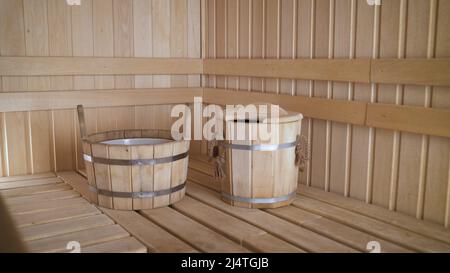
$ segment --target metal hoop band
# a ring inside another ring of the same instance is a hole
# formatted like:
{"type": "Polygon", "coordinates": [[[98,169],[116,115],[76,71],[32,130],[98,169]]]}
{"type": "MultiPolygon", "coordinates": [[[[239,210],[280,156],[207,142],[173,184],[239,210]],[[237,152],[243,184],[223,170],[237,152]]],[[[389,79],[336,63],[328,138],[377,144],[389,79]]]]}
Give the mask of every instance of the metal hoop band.
{"type": "Polygon", "coordinates": [[[296,140],[296,141],[288,143],[278,144],[270,144],[254,145],[234,144],[226,143],[222,143],[223,147],[228,148],[239,150],[256,151],[274,151],[288,148],[295,147],[298,143],[299,145],[299,140],[296,140]]]}
{"type": "Polygon", "coordinates": [[[185,188],[186,182],[183,183],[172,188],[157,191],[147,192],[119,192],[100,189],[95,188],[97,187],[89,186],[89,190],[92,192],[102,195],[111,197],[126,198],[151,198],[159,196],[166,195],[179,191],[185,188]]]}
{"type": "Polygon", "coordinates": [[[127,166],[138,165],[138,166],[145,165],[154,165],[173,162],[179,160],[183,159],[187,157],[188,157],[189,152],[185,152],[174,156],[164,157],[165,158],[143,159],[134,159],[130,160],[101,158],[99,157],[93,157],[89,155],[83,153],[83,157],[85,161],[92,163],[97,163],[111,165],[127,166]]]}
{"type": "Polygon", "coordinates": [[[221,193],[222,197],[223,197],[229,200],[246,203],[259,204],[269,204],[276,203],[289,200],[291,198],[295,196],[296,192],[295,191],[291,193],[290,194],[277,197],[269,198],[252,198],[237,196],[230,195],[226,193],[221,193]]]}

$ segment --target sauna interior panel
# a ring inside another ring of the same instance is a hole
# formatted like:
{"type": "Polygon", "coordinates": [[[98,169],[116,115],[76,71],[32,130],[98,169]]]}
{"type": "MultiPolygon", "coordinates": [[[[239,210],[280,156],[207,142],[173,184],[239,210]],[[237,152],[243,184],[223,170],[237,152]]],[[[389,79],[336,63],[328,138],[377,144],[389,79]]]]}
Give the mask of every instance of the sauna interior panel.
{"type": "MultiPolygon", "coordinates": [[[[448,1],[395,0],[382,2],[382,6],[369,6],[365,0],[250,0],[240,1],[206,0],[206,15],[208,24],[205,41],[207,45],[206,58],[255,58],[283,59],[312,58],[450,58],[449,42],[450,38],[448,14],[450,10],[448,1]]],[[[308,139],[311,147],[311,158],[304,172],[300,173],[299,183],[379,205],[383,207],[449,226],[449,194],[450,176],[449,171],[450,139],[368,127],[304,117],[302,132],[308,139]]],[[[363,84],[347,82],[319,81],[208,75],[206,87],[234,89],[324,98],[332,100],[344,100],[450,109],[450,87],[417,86],[394,84],[363,84]]]]}
{"type": "MultiPolygon", "coordinates": [[[[65,0],[1,0],[0,5],[0,56],[18,56],[115,57],[161,57],[200,58],[201,42],[200,0],[83,0],[81,6],[68,6],[65,0]]],[[[84,170],[84,161],[80,158],[81,146],[75,109],[49,110],[0,113],[1,145],[0,176],[7,176],[29,174],[52,171],[84,170]]],[[[103,90],[166,87],[200,87],[200,75],[90,75],[86,76],[0,76],[0,92],[24,92],[86,90],[103,90]]],[[[105,107],[87,109],[88,132],[93,133],[104,130],[135,128],[150,128],[169,129],[171,125],[170,114],[170,105],[105,107]]]]}

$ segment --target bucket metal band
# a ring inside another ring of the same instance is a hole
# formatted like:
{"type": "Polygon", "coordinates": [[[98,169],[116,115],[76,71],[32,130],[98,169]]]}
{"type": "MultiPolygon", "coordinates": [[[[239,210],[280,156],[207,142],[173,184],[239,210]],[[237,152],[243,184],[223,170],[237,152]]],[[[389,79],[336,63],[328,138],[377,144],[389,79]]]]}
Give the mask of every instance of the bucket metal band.
{"type": "Polygon", "coordinates": [[[286,201],[294,197],[295,197],[296,193],[295,191],[291,193],[290,194],[271,198],[251,198],[238,196],[230,195],[226,193],[221,193],[222,197],[226,198],[226,199],[238,202],[246,203],[259,204],[269,204],[281,202],[286,201]]]}
{"type": "Polygon", "coordinates": [[[101,195],[112,197],[125,198],[151,198],[170,194],[181,190],[185,188],[186,182],[183,183],[172,188],[155,191],[147,192],[148,191],[140,192],[121,192],[105,190],[103,189],[99,189],[93,186],[89,185],[89,189],[90,191],[98,194],[101,195]]]}
{"type": "Polygon", "coordinates": [[[297,146],[300,143],[298,139],[296,141],[287,143],[279,144],[266,144],[250,145],[240,144],[222,143],[223,147],[228,148],[239,150],[256,151],[275,151],[283,149],[285,149],[297,146]]]}
{"type": "Polygon", "coordinates": [[[84,160],[91,163],[96,163],[110,165],[129,166],[136,165],[140,166],[145,165],[154,165],[173,162],[183,159],[187,157],[189,153],[185,152],[174,156],[165,157],[161,158],[147,159],[133,159],[129,160],[123,159],[112,159],[96,157],[89,156],[91,155],[83,154],[84,160]]]}

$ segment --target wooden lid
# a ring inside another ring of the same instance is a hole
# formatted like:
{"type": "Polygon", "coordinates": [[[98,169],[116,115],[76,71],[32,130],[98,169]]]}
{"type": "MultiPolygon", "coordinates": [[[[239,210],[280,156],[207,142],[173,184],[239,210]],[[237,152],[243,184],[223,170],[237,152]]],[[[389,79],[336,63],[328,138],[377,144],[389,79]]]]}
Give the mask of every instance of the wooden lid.
{"type": "Polygon", "coordinates": [[[244,106],[237,107],[238,111],[233,111],[229,113],[225,113],[225,122],[235,122],[258,123],[265,123],[269,124],[276,123],[284,123],[295,122],[301,120],[304,116],[300,113],[287,111],[282,108],[275,105],[264,103],[255,103],[244,106]],[[272,107],[278,107],[278,117],[274,115],[276,115],[276,108],[274,113],[272,113],[272,107]],[[250,111],[252,111],[250,116],[250,111]]]}

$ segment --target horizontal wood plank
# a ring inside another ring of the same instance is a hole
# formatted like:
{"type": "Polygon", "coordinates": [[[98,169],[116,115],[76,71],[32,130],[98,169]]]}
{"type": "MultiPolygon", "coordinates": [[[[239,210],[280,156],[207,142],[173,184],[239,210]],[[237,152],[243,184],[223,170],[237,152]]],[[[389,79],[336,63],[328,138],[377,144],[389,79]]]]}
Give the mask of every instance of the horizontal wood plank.
{"type": "Polygon", "coordinates": [[[310,187],[299,185],[298,188],[298,193],[347,210],[367,216],[416,233],[442,241],[450,244],[450,230],[444,227],[427,221],[419,220],[408,215],[385,209],[385,208],[370,204],[365,203],[355,199],[349,198],[310,187]]]}
{"type": "Polygon", "coordinates": [[[99,214],[101,215],[95,215],[79,218],[72,219],[56,222],[34,225],[24,227],[19,230],[22,236],[23,240],[28,241],[41,239],[79,231],[107,225],[112,225],[115,223],[105,215],[99,214]]]}
{"type": "Polygon", "coordinates": [[[104,90],[63,91],[35,92],[0,93],[0,112],[45,110],[56,109],[75,109],[78,104],[82,104],[85,108],[94,107],[102,107],[146,105],[173,104],[193,102],[195,96],[202,96],[202,88],[153,88],[151,89],[138,89],[104,90]]]}
{"type": "Polygon", "coordinates": [[[83,252],[83,248],[94,244],[109,241],[126,237],[130,236],[123,228],[118,225],[109,225],[107,226],[99,227],[66,234],[32,241],[28,242],[27,246],[31,252],[55,252],[66,251],[68,242],[75,241],[79,242],[81,247],[81,252],[83,252]]]}
{"type": "Polygon", "coordinates": [[[365,122],[366,108],[367,103],[355,101],[337,100],[331,100],[319,98],[311,98],[303,96],[294,96],[242,91],[234,91],[225,89],[211,88],[204,88],[204,101],[207,103],[221,105],[245,105],[257,102],[266,102],[277,105],[286,110],[302,113],[306,117],[354,124],[363,126],[365,122]]]}
{"type": "Polygon", "coordinates": [[[371,66],[371,81],[377,83],[400,84],[423,85],[446,86],[450,86],[450,59],[373,59],[371,66]]]}
{"type": "Polygon", "coordinates": [[[206,252],[248,252],[248,250],[225,237],[217,233],[186,216],[170,208],[167,207],[163,208],[159,208],[151,210],[142,210],[141,214],[158,224],[173,234],[194,246],[201,251],[206,252]]]}
{"type": "Polygon", "coordinates": [[[400,106],[384,104],[377,104],[369,103],[367,107],[367,118],[366,125],[368,126],[409,132],[423,134],[446,137],[450,137],[450,110],[410,106],[400,106]]]}
{"type": "Polygon", "coordinates": [[[129,232],[147,247],[149,252],[155,252],[166,253],[173,252],[194,253],[198,251],[183,241],[161,228],[138,213],[134,211],[124,211],[101,208],[100,209],[129,232]]]}
{"type": "Polygon", "coordinates": [[[250,76],[249,77],[285,78],[294,79],[323,80],[345,81],[369,83],[370,79],[370,59],[297,59],[293,60],[285,59],[278,60],[268,59],[205,59],[203,63],[203,73],[211,75],[250,76]]]}
{"type": "Polygon", "coordinates": [[[141,243],[133,237],[127,237],[119,239],[96,244],[83,248],[82,253],[147,253],[147,248],[141,243]]]}
{"type": "Polygon", "coordinates": [[[309,252],[357,252],[356,250],[301,227],[272,215],[261,210],[252,210],[235,207],[225,204],[221,199],[219,193],[210,190],[194,183],[189,183],[186,191],[189,196],[242,220],[260,228],[273,235],[309,252]]]}
{"type": "Polygon", "coordinates": [[[194,199],[187,196],[179,202],[172,205],[174,209],[175,209],[195,220],[242,245],[246,242],[245,246],[255,251],[262,252],[279,252],[282,250],[290,249],[290,252],[304,252],[304,251],[290,244],[271,235],[263,237],[265,239],[261,243],[253,238],[268,233],[261,229],[240,220],[194,199]],[[271,240],[272,244],[267,243],[271,240]]]}
{"type": "Polygon", "coordinates": [[[24,196],[28,196],[32,195],[37,194],[47,193],[61,191],[70,190],[73,188],[69,185],[64,183],[58,183],[56,184],[42,185],[27,187],[4,190],[0,191],[0,195],[6,198],[10,198],[24,196]]]}
{"type": "Polygon", "coordinates": [[[292,205],[297,207],[332,220],[346,225],[384,239],[413,250],[421,252],[450,252],[450,245],[441,242],[391,225],[341,208],[330,205],[320,201],[303,196],[295,199],[292,205]]]}
{"type": "Polygon", "coordinates": [[[152,75],[189,74],[202,74],[202,59],[170,58],[126,58],[86,57],[0,57],[0,76],[45,76],[78,75],[152,75]]]}

